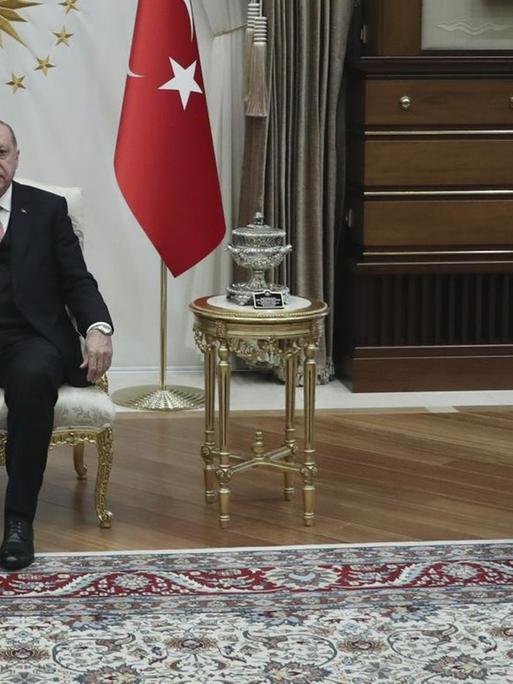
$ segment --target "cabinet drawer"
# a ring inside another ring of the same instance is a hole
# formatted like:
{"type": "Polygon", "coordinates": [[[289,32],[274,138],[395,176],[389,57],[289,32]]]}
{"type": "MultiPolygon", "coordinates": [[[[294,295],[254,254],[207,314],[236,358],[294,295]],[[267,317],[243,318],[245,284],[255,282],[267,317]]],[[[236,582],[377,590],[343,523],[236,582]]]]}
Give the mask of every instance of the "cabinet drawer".
{"type": "Polygon", "coordinates": [[[364,123],[370,126],[428,126],[432,128],[444,126],[513,126],[513,79],[470,79],[438,80],[406,79],[402,80],[367,80],[364,86],[365,110],[364,123]],[[401,98],[409,97],[410,103],[405,102],[401,107],[401,98]]]}
{"type": "MultiPolygon", "coordinates": [[[[368,186],[463,186],[468,185],[478,187],[513,185],[513,139],[448,140],[444,139],[386,140],[367,140],[364,145],[364,184],[368,186]]],[[[358,166],[354,165],[357,173],[358,166]]]]}
{"type": "Polygon", "coordinates": [[[376,200],[363,202],[362,240],[365,247],[425,247],[498,246],[513,246],[513,198],[509,200],[434,200],[430,201],[418,200],[376,200]]]}

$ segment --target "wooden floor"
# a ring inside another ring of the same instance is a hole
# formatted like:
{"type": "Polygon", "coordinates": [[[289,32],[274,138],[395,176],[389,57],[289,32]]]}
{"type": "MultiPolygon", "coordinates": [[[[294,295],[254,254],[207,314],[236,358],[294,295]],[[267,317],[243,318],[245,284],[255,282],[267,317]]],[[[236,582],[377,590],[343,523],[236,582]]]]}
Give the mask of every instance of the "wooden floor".
{"type": "MultiPolygon", "coordinates": [[[[115,424],[115,462],[110,483],[109,504],[115,515],[111,530],[97,528],[93,505],[95,454],[93,446],[86,451],[90,474],[88,483],[75,481],[70,449],[63,447],[51,452],[39,508],[36,529],[37,551],[63,551],[218,547],[346,542],[363,543],[384,541],[513,538],[513,408],[462,409],[455,413],[330,411],[318,412],[316,426],[319,473],[316,523],[312,528],[303,527],[300,489],[292,502],[282,500],[282,474],[256,469],[239,475],[232,480],[232,521],[228,530],[219,529],[216,507],[204,504],[199,450],[204,422],[199,414],[121,414],[115,424]]],[[[256,427],[263,429],[266,449],[281,443],[282,419],[275,414],[242,413],[232,417],[232,447],[247,450],[256,427]]]]}

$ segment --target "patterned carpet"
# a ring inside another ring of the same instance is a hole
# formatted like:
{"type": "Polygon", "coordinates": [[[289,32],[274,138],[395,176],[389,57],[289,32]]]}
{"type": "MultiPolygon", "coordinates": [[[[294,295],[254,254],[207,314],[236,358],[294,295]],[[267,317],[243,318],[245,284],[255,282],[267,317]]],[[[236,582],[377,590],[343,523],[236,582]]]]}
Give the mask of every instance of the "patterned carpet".
{"type": "Polygon", "coordinates": [[[166,683],[229,684],[313,684],[317,683],[390,684],[513,683],[513,541],[441,544],[300,547],[103,555],[40,556],[28,572],[0,575],[0,683],[161,684],[166,683]]]}

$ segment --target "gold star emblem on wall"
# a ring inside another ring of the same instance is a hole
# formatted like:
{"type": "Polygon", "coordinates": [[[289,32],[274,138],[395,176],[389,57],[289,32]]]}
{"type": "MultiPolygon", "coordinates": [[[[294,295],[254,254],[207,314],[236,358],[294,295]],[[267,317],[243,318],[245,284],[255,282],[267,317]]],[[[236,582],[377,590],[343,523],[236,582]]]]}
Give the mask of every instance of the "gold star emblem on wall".
{"type": "Polygon", "coordinates": [[[72,10],[78,11],[78,7],[76,5],[78,0],[64,0],[64,1],[60,3],[60,4],[66,8],[66,14],[72,10]]]}
{"type": "Polygon", "coordinates": [[[11,23],[15,22],[22,22],[26,21],[16,10],[22,9],[41,4],[40,2],[31,2],[24,0],[0,0],[0,48],[2,45],[2,32],[7,34],[22,44],[25,44],[11,23]]]}
{"type": "Polygon", "coordinates": [[[22,89],[29,90],[39,77],[32,75],[34,71],[39,71],[46,77],[50,69],[60,66],[59,60],[55,59],[55,51],[59,45],[73,46],[76,39],[70,40],[77,34],[69,30],[73,11],[80,17],[81,5],[79,0],[33,0],[0,0],[0,86],[11,86],[13,94],[22,89]],[[21,21],[27,26],[29,22],[35,28],[43,28],[46,5],[54,4],[53,13],[57,12],[63,22],[60,29],[56,21],[54,25],[55,30],[44,28],[43,32],[48,36],[49,43],[47,49],[43,47],[38,49],[39,54],[46,52],[47,57],[38,57],[32,45],[27,44],[31,41],[31,34],[23,30],[23,25],[17,26],[21,21]],[[9,65],[9,61],[19,54],[19,46],[14,45],[15,41],[25,48],[31,55],[28,59],[33,60],[33,67],[26,65],[17,68],[14,63],[9,65]],[[31,7],[38,8],[33,15],[31,7]],[[9,36],[13,40],[5,39],[5,35],[9,36]],[[4,50],[6,57],[4,65],[4,50]],[[41,27],[39,23],[41,17],[41,27]]]}
{"type": "Polygon", "coordinates": [[[14,94],[19,88],[26,89],[26,87],[23,83],[24,78],[25,80],[25,75],[22,75],[18,76],[12,72],[11,76],[11,80],[5,84],[11,86],[14,94]]]}
{"type": "Polygon", "coordinates": [[[65,26],[63,26],[60,32],[53,32],[53,35],[57,37],[57,40],[56,45],[63,44],[69,46],[69,38],[73,36],[75,34],[71,33],[67,33],[66,30],[65,26]]]}
{"type": "Polygon", "coordinates": [[[46,58],[41,59],[39,58],[35,58],[37,59],[38,65],[34,70],[41,70],[46,77],[47,74],[49,69],[55,67],[55,65],[50,63],[50,58],[49,56],[46,58]]]}

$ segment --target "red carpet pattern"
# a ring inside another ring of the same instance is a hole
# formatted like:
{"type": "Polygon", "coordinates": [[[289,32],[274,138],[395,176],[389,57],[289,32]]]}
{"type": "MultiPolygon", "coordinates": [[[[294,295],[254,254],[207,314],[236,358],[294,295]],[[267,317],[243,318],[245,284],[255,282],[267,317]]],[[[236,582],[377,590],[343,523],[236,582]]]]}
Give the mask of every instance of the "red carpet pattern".
{"type": "Polygon", "coordinates": [[[415,682],[438,684],[489,682],[495,684],[513,683],[513,542],[466,544],[301,547],[105,555],[41,556],[27,572],[0,575],[0,683],[161,684],[165,682],[209,684],[314,684],[318,682],[362,684],[407,684],[415,682]]]}

